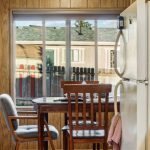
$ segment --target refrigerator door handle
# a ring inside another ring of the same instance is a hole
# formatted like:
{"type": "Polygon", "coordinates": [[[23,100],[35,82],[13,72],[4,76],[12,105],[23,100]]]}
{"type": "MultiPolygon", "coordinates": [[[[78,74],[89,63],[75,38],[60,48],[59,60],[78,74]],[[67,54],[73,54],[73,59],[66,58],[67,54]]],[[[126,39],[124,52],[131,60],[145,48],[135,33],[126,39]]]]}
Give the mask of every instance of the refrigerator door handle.
{"type": "Polygon", "coordinates": [[[121,80],[115,85],[114,94],[114,111],[116,116],[118,113],[117,101],[118,97],[117,95],[119,86],[122,86],[124,92],[124,88],[122,80],[121,80]]]}
{"type": "Polygon", "coordinates": [[[133,82],[145,84],[147,86],[149,84],[148,80],[144,79],[146,80],[137,80],[129,78],[122,78],[123,81],[132,81],[133,82]]]}
{"type": "Polygon", "coordinates": [[[121,29],[118,33],[115,44],[114,49],[114,67],[116,74],[120,77],[122,77],[124,74],[126,67],[126,49],[125,38],[121,29]],[[123,57],[124,55],[125,64],[122,72],[119,72],[117,65],[117,49],[119,40],[121,36],[122,36],[124,44],[124,48],[123,49],[124,54],[123,57]]]}
{"type": "Polygon", "coordinates": [[[148,83],[148,80],[137,80],[137,83],[144,83],[147,87],[148,83]]]}

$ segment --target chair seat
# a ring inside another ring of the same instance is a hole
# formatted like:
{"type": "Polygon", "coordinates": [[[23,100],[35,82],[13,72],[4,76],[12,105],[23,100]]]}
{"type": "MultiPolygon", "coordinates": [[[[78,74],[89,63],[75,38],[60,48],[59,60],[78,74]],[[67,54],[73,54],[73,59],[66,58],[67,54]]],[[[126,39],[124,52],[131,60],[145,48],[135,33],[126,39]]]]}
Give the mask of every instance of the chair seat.
{"type": "MultiPolygon", "coordinates": [[[[21,138],[37,138],[38,136],[38,126],[36,125],[21,125],[23,126],[18,126],[17,130],[14,132],[21,138]]],[[[59,135],[58,131],[54,126],[50,125],[47,126],[49,126],[49,130],[51,133],[52,139],[57,139],[59,135]]],[[[44,130],[44,136],[47,137],[48,135],[47,136],[47,131],[45,127],[44,130]]]]}
{"type": "MultiPolygon", "coordinates": [[[[76,138],[83,138],[81,139],[86,138],[86,139],[89,138],[90,139],[91,138],[95,138],[93,137],[98,138],[96,137],[103,138],[105,135],[104,130],[73,130],[73,137],[76,138]]],[[[67,130],[68,132],[69,134],[69,130],[67,130]]]]}

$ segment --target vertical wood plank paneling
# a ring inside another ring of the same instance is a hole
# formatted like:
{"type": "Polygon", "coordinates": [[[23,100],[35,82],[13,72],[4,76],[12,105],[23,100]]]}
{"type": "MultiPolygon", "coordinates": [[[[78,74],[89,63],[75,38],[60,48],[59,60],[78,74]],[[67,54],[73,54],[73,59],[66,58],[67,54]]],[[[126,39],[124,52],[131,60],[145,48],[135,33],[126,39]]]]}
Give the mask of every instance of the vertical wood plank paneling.
{"type": "MultiPolygon", "coordinates": [[[[3,140],[4,135],[3,134],[4,128],[2,124],[2,113],[0,111],[0,129],[2,129],[0,133],[0,141],[4,141],[3,140]]],[[[0,142],[0,149],[2,150],[3,148],[3,142],[0,142]]]]}
{"type": "Polygon", "coordinates": [[[88,8],[100,8],[100,0],[88,0],[88,8]]]}
{"type": "Polygon", "coordinates": [[[50,8],[60,8],[60,0],[50,0],[50,8]]]}
{"type": "MultiPolygon", "coordinates": [[[[0,38],[0,60],[2,59],[3,49],[2,51],[3,47],[2,42],[2,38],[0,38]]],[[[2,21],[0,21],[0,37],[2,37],[2,21]]],[[[1,4],[0,6],[0,17],[1,19],[3,14],[2,13],[3,9],[1,4]]],[[[2,68],[3,63],[4,62],[0,61],[0,68],[2,68]]],[[[2,93],[1,85],[1,81],[0,84],[0,93],[2,93]]],[[[2,80],[2,76],[0,73],[0,80],[2,80]]],[[[4,78],[3,80],[5,80],[4,78]]],[[[4,27],[5,27],[5,26],[4,25],[4,27]]]]}
{"type": "Polygon", "coordinates": [[[130,4],[134,3],[136,0],[130,0],[130,4]]]}
{"type": "Polygon", "coordinates": [[[49,116],[48,123],[55,126],[57,129],[59,133],[59,139],[55,140],[54,141],[55,147],[56,149],[60,149],[61,145],[61,140],[62,142],[61,136],[62,132],[61,134],[62,130],[61,132],[62,125],[61,127],[61,121],[62,117],[61,119],[61,113],[49,113],[49,116]]]}
{"type": "Polygon", "coordinates": [[[39,0],[27,0],[27,8],[39,8],[39,0]]]}
{"type": "Polygon", "coordinates": [[[126,8],[130,6],[130,0],[126,0],[126,4],[125,8],[126,8]]]}
{"type": "Polygon", "coordinates": [[[117,0],[101,0],[101,8],[117,8],[117,0]]]}
{"type": "Polygon", "coordinates": [[[40,7],[41,8],[50,8],[50,0],[41,0],[39,1],[40,5],[39,3],[40,7]]]}
{"type": "Polygon", "coordinates": [[[9,32],[10,34],[9,26],[9,22],[10,24],[9,19],[10,21],[9,16],[9,0],[1,0],[0,9],[1,10],[0,13],[1,22],[0,31],[0,38],[1,36],[0,41],[0,67],[1,71],[0,76],[0,93],[9,93],[10,89],[10,57],[9,53],[10,55],[9,46],[10,45],[9,38],[9,32]]]}
{"type": "Polygon", "coordinates": [[[0,150],[8,150],[6,149],[11,150],[13,149],[14,148],[9,145],[13,145],[12,146],[14,145],[10,143],[12,142],[11,139],[11,135],[7,127],[3,117],[2,112],[0,112],[0,123],[1,121],[0,126],[1,131],[0,134],[0,146],[2,149],[0,150]]]}
{"type": "Polygon", "coordinates": [[[87,0],[71,0],[71,8],[87,8],[87,0]]]}
{"type": "MultiPolygon", "coordinates": [[[[61,120],[60,118],[60,130],[64,125],[64,114],[62,112],[60,115],[61,120]]],[[[60,144],[62,145],[60,145],[62,149],[63,147],[63,133],[62,135],[63,132],[61,130],[60,134],[61,132],[60,137],[60,144]]]]}
{"type": "Polygon", "coordinates": [[[59,8],[60,6],[60,0],[39,0],[39,3],[40,7],[38,8],[59,8]]]}
{"type": "Polygon", "coordinates": [[[128,0],[118,0],[118,8],[125,8],[126,6],[126,1],[128,0]]]}
{"type": "Polygon", "coordinates": [[[124,8],[124,9],[128,7],[129,5],[130,7],[130,0],[118,0],[118,8],[124,8]]]}
{"type": "Polygon", "coordinates": [[[60,0],[60,8],[70,8],[71,6],[71,1],[69,0],[60,0]]]}
{"type": "Polygon", "coordinates": [[[10,7],[11,9],[16,8],[26,8],[26,0],[10,0],[10,7]]]}

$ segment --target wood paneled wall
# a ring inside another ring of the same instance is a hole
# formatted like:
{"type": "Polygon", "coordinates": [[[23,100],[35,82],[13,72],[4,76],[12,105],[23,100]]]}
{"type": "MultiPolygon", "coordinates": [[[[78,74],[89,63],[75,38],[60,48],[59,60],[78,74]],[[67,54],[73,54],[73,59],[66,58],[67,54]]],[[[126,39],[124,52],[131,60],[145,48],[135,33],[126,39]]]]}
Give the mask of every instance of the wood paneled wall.
{"type": "MultiPolygon", "coordinates": [[[[57,9],[64,8],[83,8],[87,9],[92,8],[103,8],[120,9],[124,10],[123,9],[130,5],[131,0],[10,0],[10,8],[59,8],[57,9]]],[[[4,1],[6,0],[1,0],[4,1]]]]}
{"type": "Polygon", "coordinates": [[[9,18],[9,0],[3,0],[1,1],[0,10],[0,19],[1,17],[0,26],[0,93],[5,92],[9,93],[10,91],[10,50],[9,43],[10,45],[9,38],[9,23],[10,25],[9,18]]]}
{"type": "MultiPolygon", "coordinates": [[[[10,36],[10,10],[13,9],[54,9],[52,8],[59,9],[68,9],[68,10],[76,8],[79,9],[93,9],[97,10],[104,9],[109,11],[110,9],[113,10],[118,10],[122,11],[123,10],[130,5],[131,1],[132,0],[0,0],[0,19],[1,17],[0,26],[0,94],[3,93],[10,93],[11,83],[11,63],[10,59],[11,55],[10,36]]],[[[3,118],[1,112],[0,113],[0,150],[13,150],[14,148],[12,140],[3,118]]],[[[56,114],[50,114],[49,117],[49,122],[53,122],[54,126],[55,125],[59,130],[61,134],[61,128],[63,124],[63,114],[58,113],[56,114]]],[[[37,144],[34,142],[31,143],[23,144],[21,149],[37,149],[37,144]]],[[[57,148],[58,149],[62,148],[62,142],[61,138],[55,142],[55,144],[57,148]]],[[[21,123],[24,124],[33,123],[37,123],[35,122],[28,122],[23,120],[21,123]]],[[[87,148],[89,147],[85,147],[83,148],[87,148]]]]}

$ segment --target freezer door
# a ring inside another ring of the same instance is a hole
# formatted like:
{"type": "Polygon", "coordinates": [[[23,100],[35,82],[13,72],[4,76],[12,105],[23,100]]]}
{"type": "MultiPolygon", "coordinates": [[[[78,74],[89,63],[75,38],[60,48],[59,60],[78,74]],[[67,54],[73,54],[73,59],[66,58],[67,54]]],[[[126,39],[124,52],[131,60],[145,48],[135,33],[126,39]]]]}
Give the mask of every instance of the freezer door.
{"type": "Polygon", "coordinates": [[[122,135],[121,150],[145,150],[145,140],[147,128],[146,124],[147,122],[147,86],[143,83],[139,83],[133,82],[123,81],[123,85],[120,90],[120,106],[122,122],[122,135]]]}
{"type": "MultiPolygon", "coordinates": [[[[126,67],[125,72],[123,76],[124,78],[128,78],[137,79],[137,22],[136,18],[131,18],[125,17],[125,18],[126,29],[123,30],[123,33],[125,38],[126,44],[125,42],[126,46],[126,61],[125,59],[126,67]]],[[[119,67],[122,68],[122,65],[119,67]]],[[[121,56],[120,59],[122,59],[121,56]]],[[[120,52],[121,54],[121,51],[120,52]]]]}
{"type": "Polygon", "coordinates": [[[126,78],[138,80],[147,80],[147,46],[146,48],[147,43],[147,39],[146,32],[147,34],[146,21],[146,17],[145,10],[143,5],[141,5],[139,6],[136,2],[132,5],[120,14],[124,17],[125,25],[125,29],[123,29],[123,35],[125,39],[125,44],[123,40],[120,40],[120,50],[118,50],[118,68],[121,72],[124,67],[124,63],[126,65],[125,68],[125,72],[123,76],[123,78],[126,78]],[[125,52],[123,52],[124,50],[124,45],[125,47],[125,52]],[[141,10],[143,7],[143,11],[141,10]]]}

